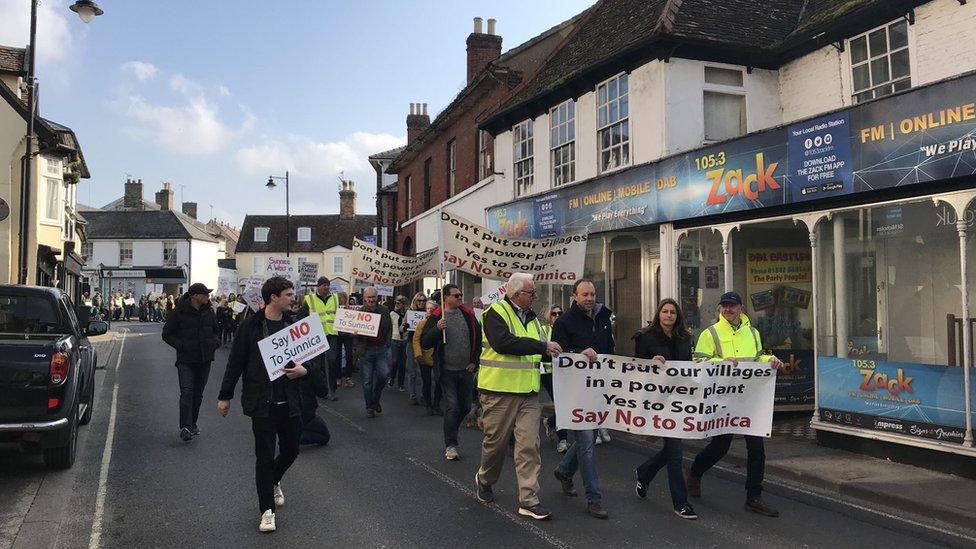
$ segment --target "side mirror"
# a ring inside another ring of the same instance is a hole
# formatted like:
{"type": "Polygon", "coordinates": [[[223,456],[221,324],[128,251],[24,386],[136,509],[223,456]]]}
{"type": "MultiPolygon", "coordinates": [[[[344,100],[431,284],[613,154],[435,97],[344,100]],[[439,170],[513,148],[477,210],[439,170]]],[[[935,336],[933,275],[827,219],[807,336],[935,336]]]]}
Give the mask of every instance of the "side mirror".
{"type": "Polygon", "coordinates": [[[93,336],[104,335],[108,330],[108,325],[106,322],[97,320],[89,322],[85,330],[86,336],[93,336]]]}

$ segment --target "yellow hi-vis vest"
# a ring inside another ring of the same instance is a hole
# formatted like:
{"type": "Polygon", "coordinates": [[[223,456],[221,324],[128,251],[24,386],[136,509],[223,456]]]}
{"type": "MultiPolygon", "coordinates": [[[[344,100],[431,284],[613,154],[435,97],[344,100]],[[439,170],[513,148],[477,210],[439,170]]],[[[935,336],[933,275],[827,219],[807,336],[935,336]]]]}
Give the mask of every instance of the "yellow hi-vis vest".
{"type": "Polygon", "coordinates": [[[323,305],[321,299],[315,292],[311,292],[304,297],[304,301],[309,310],[310,315],[317,314],[322,325],[326,335],[338,335],[334,327],[337,305],[337,299],[335,294],[330,294],[323,305]]]}
{"type": "MultiPolygon", "coordinates": [[[[532,355],[518,356],[501,354],[492,349],[486,335],[483,337],[483,345],[477,379],[479,389],[504,393],[522,393],[539,392],[541,383],[539,363],[542,355],[532,355]]],[[[501,300],[492,304],[488,310],[493,310],[504,319],[510,332],[517,337],[534,339],[542,342],[542,328],[537,318],[527,326],[523,325],[517,314],[507,301],[501,300]]]]}
{"type": "MultiPolygon", "coordinates": [[[[544,340],[548,342],[552,340],[552,325],[542,325],[542,333],[544,340]]],[[[552,364],[551,360],[541,362],[541,366],[545,374],[552,374],[552,364]]]]}

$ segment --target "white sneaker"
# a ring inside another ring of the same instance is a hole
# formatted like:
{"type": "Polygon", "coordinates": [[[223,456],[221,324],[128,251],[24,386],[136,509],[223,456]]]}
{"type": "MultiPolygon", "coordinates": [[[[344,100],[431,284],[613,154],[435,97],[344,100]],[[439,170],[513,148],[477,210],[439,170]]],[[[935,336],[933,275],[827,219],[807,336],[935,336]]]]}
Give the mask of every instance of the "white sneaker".
{"type": "Polygon", "coordinates": [[[276,530],[275,520],[275,516],[273,512],[269,509],[262,514],[259,529],[259,531],[264,533],[273,532],[276,530]]]}
{"type": "Polygon", "coordinates": [[[568,450],[569,446],[569,445],[568,441],[564,440],[560,440],[557,445],[556,449],[558,453],[564,453],[568,450]]]}
{"type": "Polygon", "coordinates": [[[446,460],[456,461],[460,459],[459,453],[456,447],[452,446],[446,448],[445,455],[446,460]]]}
{"type": "Polygon", "coordinates": [[[603,442],[607,443],[611,442],[611,438],[610,436],[609,429],[600,429],[599,432],[603,442]]]}
{"type": "Polygon", "coordinates": [[[594,446],[598,445],[602,445],[603,441],[600,433],[598,429],[594,437],[594,446]]]}
{"type": "Polygon", "coordinates": [[[274,499],[276,507],[280,507],[284,505],[285,501],[282,490],[279,483],[274,485],[274,499]]]}

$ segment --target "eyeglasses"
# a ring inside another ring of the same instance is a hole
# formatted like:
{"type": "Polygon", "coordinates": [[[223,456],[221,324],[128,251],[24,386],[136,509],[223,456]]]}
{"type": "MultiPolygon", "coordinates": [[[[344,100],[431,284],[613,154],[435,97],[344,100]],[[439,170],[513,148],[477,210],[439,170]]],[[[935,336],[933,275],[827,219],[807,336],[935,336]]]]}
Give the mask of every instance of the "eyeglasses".
{"type": "Polygon", "coordinates": [[[451,296],[449,297],[460,298],[462,297],[462,293],[458,293],[454,294],[448,294],[451,296]]]}
{"type": "Polygon", "coordinates": [[[536,290],[534,289],[532,290],[527,290],[529,291],[524,290],[520,290],[519,292],[516,293],[524,293],[530,295],[534,297],[536,296],[536,290]]]}
{"type": "Polygon", "coordinates": [[[553,316],[560,316],[563,314],[562,311],[554,311],[550,313],[552,317],[553,316]]]}
{"type": "Polygon", "coordinates": [[[417,302],[419,303],[423,303],[427,302],[427,299],[418,299],[417,302]]]}

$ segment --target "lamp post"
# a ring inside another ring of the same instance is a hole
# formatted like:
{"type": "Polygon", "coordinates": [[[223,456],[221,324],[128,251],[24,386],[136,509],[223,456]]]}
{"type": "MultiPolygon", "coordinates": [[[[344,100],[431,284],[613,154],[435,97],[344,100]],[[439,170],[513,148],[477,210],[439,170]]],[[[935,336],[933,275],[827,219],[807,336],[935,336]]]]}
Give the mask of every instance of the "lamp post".
{"type": "MultiPolygon", "coordinates": [[[[31,7],[30,34],[27,56],[28,68],[27,78],[25,83],[28,95],[28,117],[27,132],[25,138],[25,152],[22,160],[21,171],[21,196],[19,246],[18,255],[19,269],[18,280],[19,284],[27,284],[29,233],[31,228],[30,221],[30,210],[31,170],[34,153],[33,148],[33,142],[35,137],[34,128],[36,113],[38,89],[35,77],[37,10],[39,0],[32,0],[31,7]]],[[[103,10],[92,0],[78,0],[68,8],[77,13],[83,22],[88,23],[94,18],[103,14],[103,10]]]]}
{"type": "Polygon", "coordinates": [[[276,188],[275,180],[284,180],[285,184],[286,204],[286,257],[290,257],[290,219],[289,196],[289,173],[286,169],[285,176],[269,176],[266,186],[270,191],[276,188]]]}

